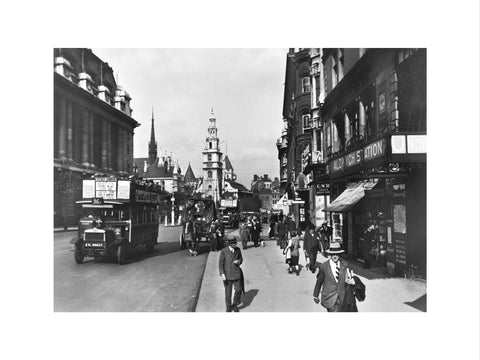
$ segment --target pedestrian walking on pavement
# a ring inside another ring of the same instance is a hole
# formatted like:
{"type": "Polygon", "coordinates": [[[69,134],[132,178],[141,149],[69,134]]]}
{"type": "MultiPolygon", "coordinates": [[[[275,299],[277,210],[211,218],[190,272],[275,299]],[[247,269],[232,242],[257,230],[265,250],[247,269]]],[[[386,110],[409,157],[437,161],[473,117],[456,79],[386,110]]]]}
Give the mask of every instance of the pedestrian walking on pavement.
{"type": "Polygon", "coordinates": [[[292,274],[294,270],[298,277],[300,272],[299,264],[299,260],[300,252],[299,253],[300,245],[300,237],[296,231],[291,231],[292,237],[289,239],[288,244],[284,250],[286,257],[286,261],[289,266],[288,273],[292,274]]]}
{"type": "Polygon", "coordinates": [[[285,249],[287,240],[287,226],[286,221],[282,221],[284,222],[279,222],[277,227],[277,231],[279,239],[279,245],[282,250],[285,249]]]}
{"type": "Polygon", "coordinates": [[[274,217],[272,216],[271,218],[269,232],[269,239],[275,239],[275,231],[276,223],[274,217]]]}
{"type": "Polygon", "coordinates": [[[216,231],[217,231],[215,222],[212,222],[209,227],[209,231],[208,235],[209,239],[210,249],[211,252],[217,251],[217,235],[216,231]]]}
{"type": "Polygon", "coordinates": [[[245,249],[247,248],[247,243],[250,235],[249,233],[249,229],[247,228],[247,224],[244,222],[243,221],[240,225],[239,229],[239,233],[242,243],[242,248],[245,249]]]}
{"type": "Polygon", "coordinates": [[[324,250],[325,253],[326,251],[329,247],[333,232],[333,227],[329,226],[327,221],[324,221],[321,226],[319,230],[320,235],[324,250]]]}
{"type": "Polygon", "coordinates": [[[239,312],[238,306],[241,301],[241,296],[244,291],[244,279],[242,270],[240,267],[243,261],[241,251],[236,245],[237,239],[234,237],[228,239],[228,246],[221,250],[219,260],[219,272],[224,284],[225,294],[226,311],[231,313],[232,309],[235,312],[239,312]],[[233,299],[233,304],[232,301],[232,287],[234,292],[233,299]]]}
{"type": "Polygon", "coordinates": [[[319,238],[314,232],[313,225],[305,231],[303,248],[304,250],[306,260],[306,264],[307,269],[314,273],[316,272],[316,262],[317,256],[320,246],[319,242],[320,242],[319,238]]]}
{"type": "Polygon", "coordinates": [[[339,312],[343,311],[343,305],[346,292],[346,284],[355,285],[354,281],[351,277],[348,265],[345,261],[340,259],[339,255],[344,252],[339,242],[331,243],[329,250],[325,250],[329,256],[329,260],[320,265],[313,293],[313,298],[317,305],[320,301],[318,297],[321,289],[321,304],[326,308],[328,312],[339,312]]]}
{"type": "Polygon", "coordinates": [[[249,241],[253,241],[254,233],[254,226],[252,217],[249,216],[247,219],[247,228],[249,232],[248,242],[249,241]]]}
{"type": "Polygon", "coordinates": [[[193,254],[193,248],[192,244],[194,240],[194,228],[192,220],[190,220],[185,224],[184,233],[184,239],[185,243],[189,246],[189,252],[192,256],[193,254]]]}
{"type": "Polygon", "coordinates": [[[256,217],[254,217],[252,223],[252,238],[254,245],[254,247],[258,247],[259,242],[260,238],[261,230],[261,224],[258,218],[256,217]]]}
{"type": "Polygon", "coordinates": [[[190,246],[189,251],[191,256],[197,256],[198,254],[197,245],[200,240],[201,240],[202,234],[202,229],[200,224],[193,224],[193,228],[192,241],[190,241],[189,248],[190,246]]]}
{"type": "Polygon", "coordinates": [[[287,218],[287,223],[286,221],[287,226],[287,230],[291,237],[292,230],[293,231],[297,231],[297,227],[295,221],[293,219],[292,215],[289,215],[287,218]]]}
{"type": "Polygon", "coordinates": [[[218,220],[217,218],[216,223],[216,250],[220,250],[223,249],[224,246],[225,248],[224,237],[225,232],[223,223],[218,220]]]}

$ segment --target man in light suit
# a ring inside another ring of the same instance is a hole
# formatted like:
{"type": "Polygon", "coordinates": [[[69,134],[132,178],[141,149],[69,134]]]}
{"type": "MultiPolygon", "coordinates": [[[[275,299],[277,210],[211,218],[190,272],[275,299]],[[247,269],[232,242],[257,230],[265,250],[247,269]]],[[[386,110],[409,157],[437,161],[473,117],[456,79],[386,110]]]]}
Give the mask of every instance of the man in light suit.
{"type": "Polygon", "coordinates": [[[339,243],[335,242],[336,243],[331,243],[330,248],[326,251],[329,256],[329,260],[320,265],[316,283],[313,294],[314,301],[318,304],[320,301],[318,297],[321,289],[321,304],[326,308],[328,312],[340,312],[342,309],[343,301],[345,296],[346,284],[354,284],[353,279],[350,278],[350,273],[348,269],[347,263],[339,258],[339,254],[343,253],[344,251],[339,243]]]}
{"type": "Polygon", "coordinates": [[[243,273],[240,267],[243,261],[241,250],[236,245],[236,238],[228,238],[228,246],[221,250],[219,260],[219,272],[224,284],[225,290],[226,311],[231,313],[232,309],[235,312],[239,312],[238,306],[241,299],[241,295],[244,290],[244,282],[243,273]],[[233,305],[232,304],[232,286],[234,290],[233,305]]]}

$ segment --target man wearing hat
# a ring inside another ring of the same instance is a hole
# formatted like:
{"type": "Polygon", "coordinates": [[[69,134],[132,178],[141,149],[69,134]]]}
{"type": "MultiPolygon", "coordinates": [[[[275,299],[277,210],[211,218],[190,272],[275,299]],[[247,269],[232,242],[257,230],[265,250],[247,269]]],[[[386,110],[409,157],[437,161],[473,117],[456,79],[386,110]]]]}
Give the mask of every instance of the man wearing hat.
{"type": "Polygon", "coordinates": [[[328,221],[323,221],[321,227],[317,230],[320,235],[320,238],[323,246],[324,252],[327,248],[328,249],[331,239],[333,231],[332,227],[328,225],[328,221]]]}
{"type": "Polygon", "coordinates": [[[225,290],[226,311],[230,313],[233,309],[234,312],[239,312],[238,306],[241,299],[241,295],[244,290],[244,280],[243,273],[240,267],[243,261],[241,250],[236,245],[237,240],[234,236],[233,238],[228,238],[228,246],[227,246],[221,250],[219,260],[219,272],[224,284],[225,290]],[[234,290],[233,303],[232,305],[232,286],[234,290]]]}
{"type": "Polygon", "coordinates": [[[318,304],[320,301],[318,297],[321,289],[321,304],[326,308],[328,312],[337,312],[341,311],[342,306],[345,295],[345,284],[354,284],[347,266],[346,262],[340,259],[339,254],[343,253],[344,251],[338,242],[333,242],[326,251],[329,256],[329,260],[320,265],[316,283],[313,294],[314,301],[318,304]]]}

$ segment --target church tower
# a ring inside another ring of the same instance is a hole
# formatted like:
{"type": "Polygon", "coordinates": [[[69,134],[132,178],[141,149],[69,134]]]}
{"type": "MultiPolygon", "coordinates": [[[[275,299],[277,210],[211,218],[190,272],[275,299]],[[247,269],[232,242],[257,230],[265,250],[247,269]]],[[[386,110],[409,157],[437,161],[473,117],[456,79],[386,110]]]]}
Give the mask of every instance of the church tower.
{"type": "Polygon", "coordinates": [[[156,162],[157,158],[157,143],[155,139],[154,121],[154,117],[153,106],[152,108],[151,131],[151,138],[149,144],[149,152],[148,165],[152,165],[156,162]]]}
{"type": "Polygon", "coordinates": [[[217,135],[216,118],[214,117],[213,108],[212,108],[206,140],[205,144],[205,148],[203,152],[203,193],[206,198],[211,198],[217,202],[220,200],[222,192],[223,165],[222,160],[222,152],[220,151],[219,140],[217,135]]]}

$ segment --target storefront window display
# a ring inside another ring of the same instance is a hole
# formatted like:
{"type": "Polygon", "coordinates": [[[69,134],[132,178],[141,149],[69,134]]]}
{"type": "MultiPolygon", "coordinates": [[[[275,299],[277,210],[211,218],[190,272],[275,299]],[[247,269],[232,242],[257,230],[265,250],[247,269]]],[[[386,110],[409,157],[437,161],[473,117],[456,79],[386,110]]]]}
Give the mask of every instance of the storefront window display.
{"type": "Polygon", "coordinates": [[[333,232],[331,241],[333,242],[337,242],[342,243],[342,228],[343,226],[342,221],[342,217],[340,213],[334,213],[332,217],[333,223],[333,232]]]}

